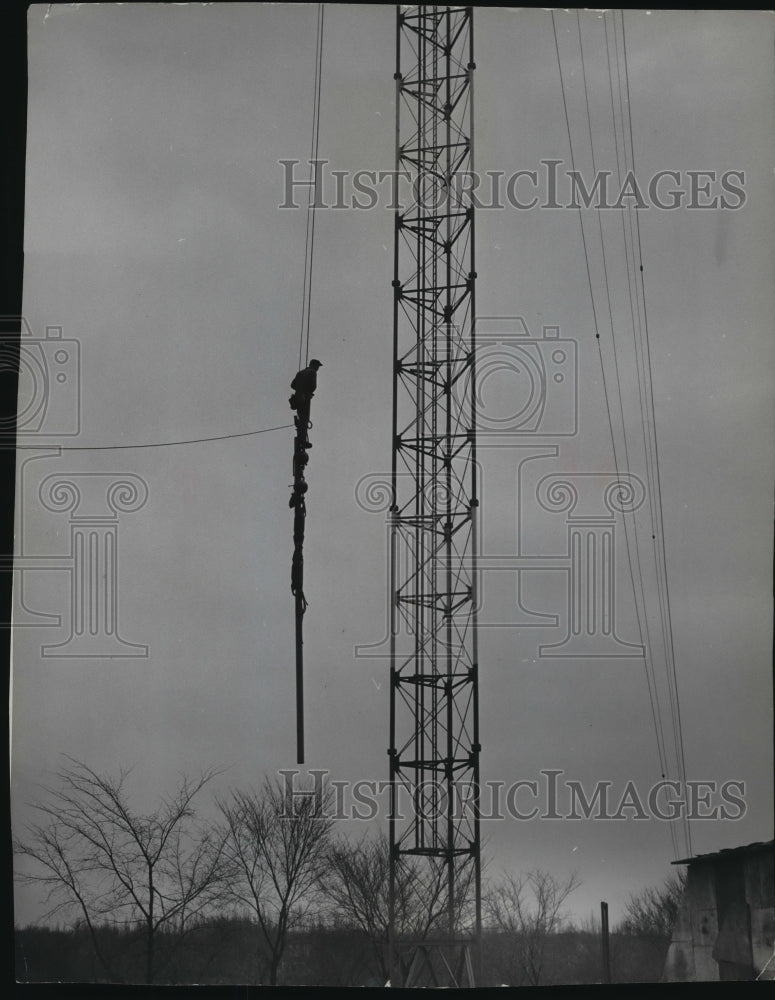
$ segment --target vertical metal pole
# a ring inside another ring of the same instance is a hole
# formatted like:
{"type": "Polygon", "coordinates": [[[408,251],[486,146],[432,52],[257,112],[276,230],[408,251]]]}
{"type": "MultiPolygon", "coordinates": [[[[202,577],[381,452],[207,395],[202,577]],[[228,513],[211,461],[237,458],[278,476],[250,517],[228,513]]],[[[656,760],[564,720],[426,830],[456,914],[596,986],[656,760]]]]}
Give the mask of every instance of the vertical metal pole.
{"type": "Polygon", "coordinates": [[[303,687],[303,618],[307,605],[303,590],[304,578],[303,549],[305,529],[306,509],[305,497],[306,489],[304,470],[307,460],[309,413],[309,400],[298,406],[296,419],[297,431],[294,443],[293,471],[294,475],[294,490],[292,501],[294,508],[294,528],[293,533],[294,549],[292,565],[292,591],[295,598],[296,708],[297,749],[297,763],[304,763],[304,710],[303,687]]]}
{"type": "Polygon", "coordinates": [[[304,764],[304,710],[303,687],[303,625],[304,603],[303,593],[299,590],[295,596],[295,613],[296,623],[295,628],[296,650],[296,699],[297,763],[304,764]]]}
{"type": "Polygon", "coordinates": [[[607,902],[601,901],[601,934],[602,956],[602,964],[603,982],[607,984],[611,982],[610,958],[609,931],[608,908],[607,902]]]}

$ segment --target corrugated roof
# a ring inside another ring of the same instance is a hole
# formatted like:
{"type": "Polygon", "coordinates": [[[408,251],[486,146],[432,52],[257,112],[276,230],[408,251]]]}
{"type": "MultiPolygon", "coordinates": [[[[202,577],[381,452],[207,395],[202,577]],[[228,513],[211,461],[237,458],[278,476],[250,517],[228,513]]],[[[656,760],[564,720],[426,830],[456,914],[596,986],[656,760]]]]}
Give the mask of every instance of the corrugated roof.
{"type": "Polygon", "coordinates": [[[722,859],[741,854],[755,853],[769,849],[771,850],[775,849],[775,840],[771,840],[764,842],[756,842],[746,845],[733,848],[728,848],[715,852],[706,854],[696,855],[692,857],[673,861],[672,864],[690,864],[699,861],[706,861],[722,859]]]}

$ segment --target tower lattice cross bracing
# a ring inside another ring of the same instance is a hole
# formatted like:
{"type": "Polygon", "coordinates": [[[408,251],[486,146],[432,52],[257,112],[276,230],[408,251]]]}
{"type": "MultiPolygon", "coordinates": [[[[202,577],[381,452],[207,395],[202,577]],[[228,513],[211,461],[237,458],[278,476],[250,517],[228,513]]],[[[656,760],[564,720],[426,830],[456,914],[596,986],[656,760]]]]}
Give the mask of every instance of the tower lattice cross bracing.
{"type": "Polygon", "coordinates": [[[481,927],[481,870],[478,808],[479,756],[476,568],[478,507],[476,460],[474,209],[467,195],[473,170],[473,37],[471,7],[423,6],[397,8],[396,55],[396,167],[399,178],[410,180],[411,200],[397,208],[395,215],[393,421],[391,537],[390,833],[391,853],[391,980],[394,985],[472,985],[481,927]]]}

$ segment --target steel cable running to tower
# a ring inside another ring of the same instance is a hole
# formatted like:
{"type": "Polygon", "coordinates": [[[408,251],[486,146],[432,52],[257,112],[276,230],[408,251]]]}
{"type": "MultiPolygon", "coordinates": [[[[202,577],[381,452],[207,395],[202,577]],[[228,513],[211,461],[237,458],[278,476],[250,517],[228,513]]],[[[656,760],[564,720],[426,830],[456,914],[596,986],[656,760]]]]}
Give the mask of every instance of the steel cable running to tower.
{"type": "MultiPolygon", "coordinates": [[[[653,394],[648,346],[644,344],[644,325],[641,318],[641,301],[638,294],[635,255],[636,240],[632,217],[632,205],[628,205],[629,241],[623,215],[622,221],[638,384],[638,393],[646,461],[646,468],[650,507],[659,612],[665,656],[665,666],[677,770],[681,782],[685,788],[686,776],[680,710],[676,694],[674,655],[671,651],[671,627],[668,623],[669,611],[665,589],[665,566],[659,554],[656,540],[664,536],[659,524],[661,520],[661,497],[658,485],[658,468],[656,464],[655,439],[656,432],[653,410],[653,394]]],[[[628,158],[627,136],[632,147],[632,124],[627,130],[616,23],[614,14],[614,43],[617,71],[617,85],[624,157],[624,165],[627,177],[634,177],[634,164],[630,147],[628,158]]],[[[606,39],[613,120],[616,133],[616,119],[608,33],[606,24],[606,39]]],[[[691,832],[688,816],[684,814],[683,819],[688,853],[691,853],[691,832]]],[[[622,185],[617,142],[617,167],[622,185]]],[[[626,103],[629,112],[629,97],[626,103]]]]}
{"type": "MultiPolygon", "coordinates": [[[[637,285],[635,255],[635,240],[632,217],[632,206],[628,205],[627,225],[621,215],[632,328],[635,347],[635,355],[638,383],[638,397],[647,467],[647,478],[650,498],[656,495],[653,486],[653,456],[652,433],[646,400],[646,380],[643,346],[643,329],[637,285]]],[[[669,672],[663,588],[657,562],[655,557],[657,591],[662,637],[668,681],[668,691],[678,774],[685,779],[678,750],[680,743],[675,706],[669,672]]],[[[618,39],[614,14],[613,28],[617,75],[617,90],[622,133],[624,168],[627,176],[634,175],[634,168],[628,154],[618,39]]],[[[608,28],[605,22],[609,83],[615,133],[616,129],[616,118],[608,28]]],[[[657,538],[657,527],[654,503],[649,503],[652,540],[657,538]]],[[[683,817],[687,846],[687,853],[691,853],[691,834],[687,819],[683,817]]],[[[618,181],[621,189],[621,167],[617,140],[616,148],[618,181]]],[[[656,686],[656,673],[653,680],[656,686]]]]}
{"type": "MultiPolygon", "coordinates": [[[[624,465],[627,476],[631,475],[628,439],[624,410],[618,354],[616,343],[616,325],[614,321],[608,273],[607,259],[600,207],[597,212],[599,234],[614,363],[614,373],[624,452],[624,465]]],[[[637,519],[632,511],[633,547],[640,592],[643,621],[646,631],[646,664],[651,660],[652,675],[654,669],[650,654],[651,644],[644,583],[639,549],[637,519]]],[[[577,8],[576,15],[579,46],[593,176],[598,177],[590,109],[586,67],[579,12],[577,8]]],[[[633,559],[626,513],[622,513],[628,563],[634,598],[636,602],[636,616],[638,620],[639,641],[643,644],[643,636],[633,571],[633,559]]],[[[611,427],[613,456],[617,478],[619,474],[619,461],[609,412],[609,427],[611,427]]],[[[658,698],[655,705],[660,730],[664,744],[664,732],[662,726],[660,708],[658,698]]],[[[603,372],[602,338],[597,337],[600,365],[603,372]]],[[[618,168],[618,143],[616,139],[616,123],[614,118],[613,125],[618,168]]],[[[658,690],[654,678],[654,691],[658,690]]],[[[666,777],[663,766],[662,777],[666,777]]]]}
{"type": "MultiPolygon", "coordinates": [[[[641,301],[638,296],[637,276],[634,309],[632,288],[635,271],[635,237],[633,233],[632,205],[628,205],[630,236],[629,245],[623,215],[622,220],[632,323],[639,391],[639,401],[647,463],[647,476],[652,524],[657,587],[668,693],[677,771],[684,789],[686,785],[685,756],[667,582],[665,545],[653,398],[653,385],[648,337],[639,220],[636,212],[636,223],[639,245],[641,285],[644,319],[641,324],[641,301]]],[[[614,14],[614,41],[616,54],[625,165],[627,170],[627,140],[629,136],[630,151],[628,176],[634,177],[633,135],[629,93],[629,80],[627,75],[627,120],[630,127],[625,131],[625,116],[615,18],[614,14]]],[[[606,22],[604,18],[614,131],[618,168],[620,172],[613,95],[613,85],[610,72],[610,49],[606,22]]],[[[692,851],[691,832],[688,815],[684,814],[683,821],[688,853],[692,851]]],[[[636,541],[636,558],[639,578],[643,589],[639,546],[636,541]]],[[[586,91],[586,74],[579,26],[579,40],[586,91]]],[[[656,707],[661,730],[661,709],[657,694],[656,707]]],[[[616,360],[615,330],[612,323],[614,354],[616,360]]],[[[656,675],[652,659],[653,683],[656,692],[656,675]]],[[[622,24],[622,45],[624,49],[623,14],[619,13],[622,24]]],[[[626,443],[626,430],[622,411],[622,428],[626,443]]],[[[591,121],[587,107],[591,143],[591,121]]],[[[616,364],[617,383],[619,378],[619,370],[616,364]]],[[[646,614],[646,625],[649,630],[649,620],[646,614]]],[[[635,530],[637,540],[637,520],[635,530]]]]}
{"type": "MultiPolygon", "coordinates": [[[[654,547],[662,579],[663,601],[663,619],[666,631],[666,654],[668,658],[668,671],[671,682],[671,700],[674,699],[678,747],[683,785],[686,786],[686,767],[682,720],[678,685],[667,567],[658,443],[656,427],[650,344],[646,299],[642,244],[639,219],[636,211],[635,216],[635,226],[637,241],[641,299],[643,310],[643,345],[645,349],[646,395],[649,419],[653,440],[653,451],[651,465],[658,531],[654,547]]],[[[620,11],[620,21],[624,64],[630,156],[633,172],[635,168],[634,146],[627,48],[623,11],[620,11]]],[[[687,813],[686,820],[689,853],[692,854],[691,829],[687,813]]]]}
{"type": "MultiPolygon", "coordinates": [[[[600,326],[598,318],[589,257],[589,250],[581,212],[581,206],[577,205],[589,292],[599,358],[604,399],[611,442],[616,475],[620,475],[619,465],[608,386],[600,339],[600,326]]],[[[668,772],[664,732],[658,707],[659,703],[655,680],[652,682],[647,657],[644,661],[652,720],[654,729],[660,768],[663,775],[668,772]]],[[[570,119],[557,31],[555,12],[551,11],[552,26],[571,163],[572,168],[576,176],[576,160],[570,124],[570,119]]],[[[640,608],[636,599],[635,605],[639,639],[643,644],[643,634],[640,615],[640,608]]],[[[634,572],[628,544],[627,546],[629,572],[634,594],[635,590],[634,572]]],[[[674,851],[678,854],[678,848],[672,823],[669,827],[674,851]]],[[[625,518],[625,537],[627,537],[625,518]]]]}
{"type": "MultiPolygon", "coordinates": [[[[639,390],[638,398],[644,447],[648,464],[651,449],[643,392],[644,382],[641,353],[639,349],[640,311],[637,301],[637,291],[633,286],[634,255],[632,249],[632,236],[628,239],[627,225],[623,212],[621,218],[623,243],[625,252],[625,270],[627,278],[630,319],[635,347],[635,360],[639,390]]],[[[639,544],[637,538],[637,521],[635,521],[636,543],[635,548],[647,643],[647,678],[649,685],[649,694],[653,711],[654,701],[651,686],[657,691],[656,669],[651,651],[653,647],[650,624],[647,610],[639,544]]],[[[614,136],[618,190],[622,191],[622,164],[619,152],[619,131],[617,124],[611,57],[611,48],[606,15],[602,20],[604,25],[612,124],[614,136]]],[[[623,109],[620,99],[620,117],[622,121],[622,142],[625,174],[627,170],[626,142],[624,137],[623,109]]],[[[660,702],[657,697],[656,706],[659,727],[664,742],[664,732],[660,702]]],[[[652,527],[652,538],[656,532],[653,505],[649,502],[649,511],[652,527]]],[[[662,779],[666,777],[667,767],[660,747],[660,763],[662,770],[662,779]]],[[[614,37],[614,44],[618,72],[619,57],[614,37]]],[[[631,205],[629,214],[629,221],[631,226],[631,205]]],[[[621,87],[618,93],[621,99],[621,87]]]]}
{"type": "MultiPolygon", "coordinates": [[[[637,284],[635,241],[633,234],[633,207],[631,203],[627,205],[630,236],[629,242],[622,214],[622,226],[625,249],[625,259],[630,305],[638,387],[638,396],[646,464],[650,516],[660,620],[675,763],[681,788],[686,792],[686,772],[683,733],[680,710],[667,585],[665,552],[658,550],[659,538],[664,545],[663,516],[656,441],[656,427],[653,400],[653,386],[648,341],[644,346],[645,328],[641,320],[641,312],[637,284]],[[635,315],[633,319],[633,297],[635,315]]],[[[614,12],[614,42],[619,80],[620,114],[626,175],[636,185],[630,103],[627,97],[627,118],[630,127],[625,131],[625,114],[621,83],[621,72],[616,34],[616,17],[614,12]],[[629,141],[629,167],[628,160],[628,137],[629,141]]],[[[692,854],[692,840],[689,812],[682,811],[683,828],[687,853],[692,854]]],[[[616,131],[613,85],[610,68],[610,51],[607,25],[604,18],[613,120],[616,131]]],[[[639,267],[642,283],[643,269],[641,256],[639,267]]],[[[640,566],[640,543],[636,551],[640,566]]],[[[652,657],[655,686],[656,673],[652,657]]],[[[635,215],[639,232],[639,223],[636,210],[635,215]]]]}
{"type": "MultiPolygon", "coordinates": [[[[604,278],[609,317],[616,389],[618,398],[626,474],[630,476],[630,463],[627,428],[625,419],[617,347],[617,325],[614,321],[609,282],[605,243],[602,224],[601,211],[598,204],[597,213],[604,278]]],[[[633,510],[632,515],[634,539],[635,559],[642,603],[644,622],[646,629],[645,662],[648,674],[649,663],[655,698],[655,707],[663,743],[663,754],[666,762],[667,755],[651,640],[648,614],[640,555],[637,521],[633,510]]],[[[586,66],[579,13],[577,8],[576,16],[583,85],[593,173],[593,177],[598,177],[588,91],[586,66]]],[[[668,690],[678,773],[685,786],[685,778],[678,755],[678,737],[671,685],[668,681],[668,690]]],[[[630,574],[639,622],[639,630],[642,644],[643,637],[640,627],[640,616],[637,611],[637,594],[635,590],[629,534],[627,530],[627,514],[623,512],[626,545],[630,574]]],[[[633,324],[633,337],[636,342],[636,363],[638,374],[639,388],[641,384],[641,370],[638,364],[637,331],[633,324]]],[[[657,572],[657,581],[661,618],[664,624],[663,604],[657,572]]],[[[684,815],[684,826],[687,848],[690,844],[687,820],[684,815]]],[[[618,157],[618,143],[616,137],[616,122],[613,118],[614,138],[618,157]]],[[[598,338],[598,344],[602,369],[602,340],[598,338]]],[[[614,460],[618,477],[619,467],[614,444],[614,460]]],[[[648,429],[643,422],[644,441],[648,439],[648,429]]],[[[639,397],[642,421],[644,416],[640,390],[639,397]]],[[[649,478],[649,500],[654,495],[649,478]]],[[[667,774],[667,767],[662,772],[663,781],[667,774]]],[[[629,271],[627,287],[631,287],[629,271]]],[[[649,505],[653,518],[653,503],[649,505]]]]}

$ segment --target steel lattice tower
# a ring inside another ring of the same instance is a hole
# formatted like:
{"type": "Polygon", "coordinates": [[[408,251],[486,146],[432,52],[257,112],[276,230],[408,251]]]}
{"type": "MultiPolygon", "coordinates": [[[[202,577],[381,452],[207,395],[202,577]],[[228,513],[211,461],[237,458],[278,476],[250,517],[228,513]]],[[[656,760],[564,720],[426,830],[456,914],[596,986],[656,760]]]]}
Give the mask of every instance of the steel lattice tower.
{"type": "Polygon", "coordinates": [[[391,858],[390,951],[392,984],[472,985],[481,931],[481,899],[476,562],[477,546],[477,506],[474,317],[475,313],[474,212],[468,193],[473,169],[473,53],[472,7],[422,5],[397,8],[396,57],[396,175],[411,178],[412,204],[396,209],[394,256],[394,339],[391,539],[390,832],[391,858]]]}

